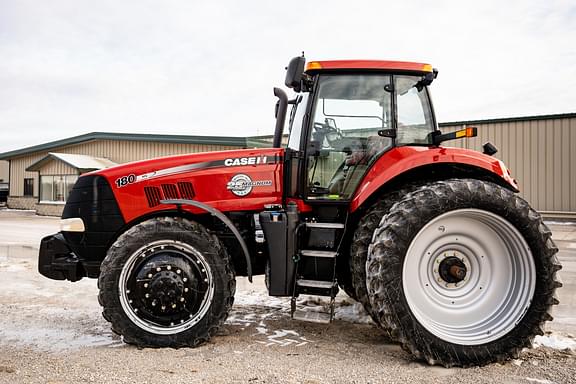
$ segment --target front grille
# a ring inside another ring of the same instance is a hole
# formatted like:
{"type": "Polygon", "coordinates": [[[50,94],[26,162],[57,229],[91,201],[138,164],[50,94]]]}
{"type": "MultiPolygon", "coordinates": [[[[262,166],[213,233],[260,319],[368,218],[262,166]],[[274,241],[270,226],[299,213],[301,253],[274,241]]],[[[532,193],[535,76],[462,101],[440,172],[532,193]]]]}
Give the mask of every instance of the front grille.
{"type": "Polygon", "coordinates": [[[162,200],[162,196],[159,188],[157,187],[152,187],[148,186],[143,188],[148,202],[149,207],[154,207],[160,204],[160,200],[162,200]]]}
{"type": "MultiPolygon", "coordinates": [[[[79,178],[70,193],[63,211],[62,218],[81,218],[86,228],[86,232],[63,232],[64,237],[74,253],[85,262],[94,262],[103,260],[107,250],[117,233],[125,224],[124,220],[111,187],[105,177],[97,175],[87,175],[79,178]]],[[[91,277],[98,277],[98,268],[91,271],[87,270],[87,275],[91,277]]]]}

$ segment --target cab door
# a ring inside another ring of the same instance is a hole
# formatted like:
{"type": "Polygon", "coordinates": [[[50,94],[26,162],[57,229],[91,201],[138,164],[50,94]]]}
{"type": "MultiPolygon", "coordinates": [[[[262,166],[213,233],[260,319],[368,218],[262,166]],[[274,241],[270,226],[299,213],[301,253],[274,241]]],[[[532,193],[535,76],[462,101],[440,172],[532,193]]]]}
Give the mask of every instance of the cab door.
{"type": "Polygon", "coordinates": [[[332,74],[320,75],[317,81],[315,97],[311,108],[309,130],[306,140],[306,201],[348,201],[354,193],[364,174],[378,157],[393,146],[393,137],[395,127],[392,76],[387,74],[332,74]]]}

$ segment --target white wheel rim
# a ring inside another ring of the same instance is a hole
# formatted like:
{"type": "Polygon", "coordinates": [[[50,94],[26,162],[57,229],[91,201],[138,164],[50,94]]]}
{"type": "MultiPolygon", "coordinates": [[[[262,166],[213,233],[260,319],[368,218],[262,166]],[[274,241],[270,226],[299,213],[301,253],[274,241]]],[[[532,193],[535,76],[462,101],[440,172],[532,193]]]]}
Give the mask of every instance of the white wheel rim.
{"type": "Polygon", "coordinates": [[[531,250],[519,231],[505,219],[493,213],[476,209],[462,209],[445,213],[435,218],[423,227],[413,239],[405,257],[402,274],[403,289],[410,310],[424,328],[442,340],[461,345],[478,345],[497,340],[512,330],[521,320],[531,304],[535,289],[536,272],[531,250]],[[465,277],[457,283],[450,283],[441,277],[439,266],[447,266],[447,258],[453,260],[454,256],[461,260],[466,272],[465,277]]]}

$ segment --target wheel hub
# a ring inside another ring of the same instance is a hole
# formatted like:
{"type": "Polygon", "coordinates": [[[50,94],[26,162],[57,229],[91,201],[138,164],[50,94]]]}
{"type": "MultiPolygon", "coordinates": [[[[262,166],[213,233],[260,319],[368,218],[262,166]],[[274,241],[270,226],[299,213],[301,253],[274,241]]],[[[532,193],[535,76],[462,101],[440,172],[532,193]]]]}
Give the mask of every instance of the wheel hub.
{"type": "Polygon", "coordinates": [[[149,283],[140,282],[145,298],[144,302],[146,308],[156,315],[177,313],[185,307],[186,303],[186,299],[184,290],[185,286],[181,270],[179,274],[171,270],[166,270],[167,266],[158,267],[152,272],[153,276],[149,283]],[[160,272],[155,271],[160,268],[160,272]],[[143,286],[147,283],[147,287],[143,286]]]}
{"type": "Polygon", "coordinates": [[[441,279],[450,284],[457,284],[465,279],[467,272],[467,268],[464,263],[464,259],[461,259],[455,256],[449,256],[442,260],[439,265],[438,270],[441,279]]]}
{"type": "Polygon", "coordinates": [[[472,251],[464,246],[457,246],[453,248],[446,248],[441,246],[435,250],[430,250],[433,262],[429,268],[432,281],[440,288],[453,290],[462,287],[467,284],[473,275],[475,264],[470,259],[472,251]]]}

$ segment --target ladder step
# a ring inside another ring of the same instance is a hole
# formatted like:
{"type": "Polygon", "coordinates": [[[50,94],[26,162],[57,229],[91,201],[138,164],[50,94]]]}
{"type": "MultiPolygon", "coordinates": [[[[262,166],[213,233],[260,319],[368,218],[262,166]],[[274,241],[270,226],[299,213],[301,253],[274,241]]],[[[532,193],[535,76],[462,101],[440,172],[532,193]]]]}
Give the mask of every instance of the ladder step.
{"type": "Polygon", "coordinates": [[[331,321],[329,313],[312,311],[306,311],[298,310],[293,313],[293,319],[317,323],[327,324],[331,321]]]}
{"type": "Polygon", "coordinates": [[[308,280],[303,279],[299,279],[298,281],[297,279],[297,285],[303,287],[315,288],[330,289],[334,287],[335,283],[330,281],[308,280]]]}
{"type": "Polygon", "coordinates": [[[311,222],[307,222],[306,225],[309,228],[319,228],[336,229],[340,229],[344,228],[344,224],[342,223],[327,223],[311,222]]]}
{"type": "Polygon", "coordinates": [[[331,251],[310,250],[301,250],[301,256],[312,257],[335,258],[337,256],[337,252],[331,251]]]}

